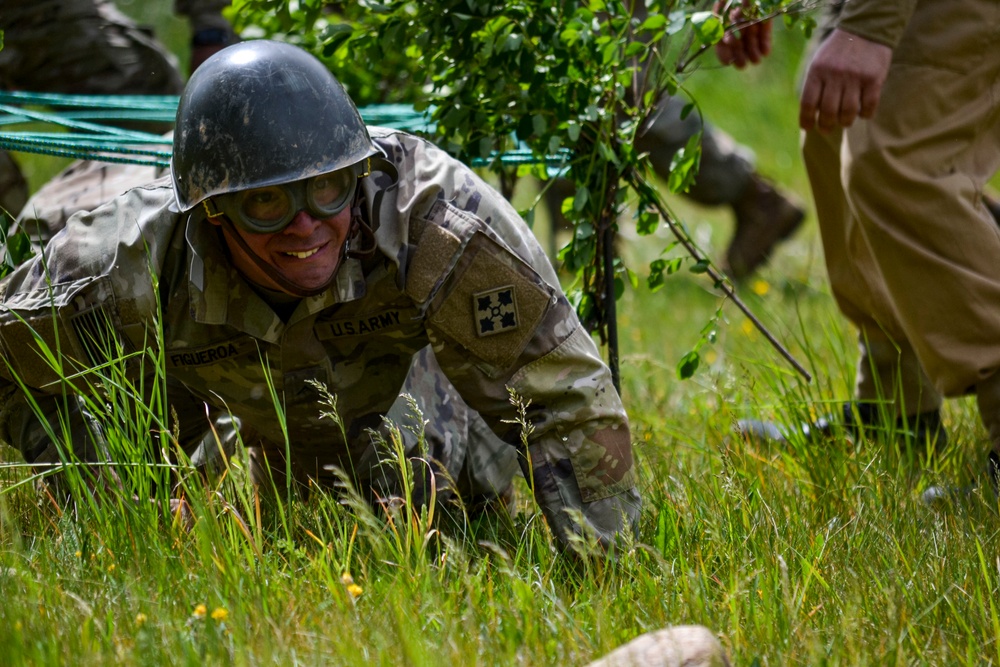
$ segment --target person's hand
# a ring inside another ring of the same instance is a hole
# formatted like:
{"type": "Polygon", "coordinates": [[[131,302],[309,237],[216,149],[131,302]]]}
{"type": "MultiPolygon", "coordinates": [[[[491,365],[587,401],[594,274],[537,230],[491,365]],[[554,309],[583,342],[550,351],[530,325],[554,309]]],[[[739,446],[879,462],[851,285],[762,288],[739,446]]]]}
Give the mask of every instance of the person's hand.
{"type": "Polygon", "coordinates": [[[734,6],[726,0],[717,0],[714,9],[716,14],[722,15],[728,9],[728,16],[723,16],[724,21],[730,28],[715,46],[716,55],[723,65],[732,65],[738,69],[743,69],[748,63],[759,64],[765,56],[770,55],[772,44],[772,27],[770,19],[762,20],[747,19],[744,9],[749,0],[744,0],[743,4],[734,6]]]}
{"type": "Polygon", "coordinates": [[[799,123],[802,129],[810,130],[815,127],[821,132],[827,132],[838,126],[849,127],[858,117],[871,118],[875,114],[892,59],[892,48],[837,29],[823,43],[816,52],[808,69],[801,95],[799,123]]]}

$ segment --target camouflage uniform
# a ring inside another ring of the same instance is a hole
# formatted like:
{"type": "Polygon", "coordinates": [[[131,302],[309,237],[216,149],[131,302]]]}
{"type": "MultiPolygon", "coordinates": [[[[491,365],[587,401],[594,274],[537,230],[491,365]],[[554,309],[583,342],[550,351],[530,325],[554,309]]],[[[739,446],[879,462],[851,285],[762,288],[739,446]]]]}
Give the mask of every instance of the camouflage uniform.
{"type": "MultiPolygon", "coordinates": [[[[268,302],[269,295],[252,288],[231,265],[216,232],[198,207],[190,217],[177,215],[168,179],[136,188],[91,213],[74,216],[46,248],[49,274],[36,259],[0,283],[0,338],[9,376],[18,376],[38,395],[61,390],[45,363],[25,349],[36,347],[29,326],[52,345],[57,324],[68,363],[87,367],[101,358],[87,349],[95,319],[110,317],[128,347],[144,347],[158,296],[162,303],[163,353],[186,448],[193,450],[205,425],[204,403],[233,414],[256,463],[284,471],[285,438],[276,416],[270,386],[283,404],[294,475],[332,484],[336,467],[349,473],[361,489],[383,494],[392,483],[377,466],[383,455],[370,431],[385,431],[384,415],[416,425],[399,393],[408,389],[427,421],[427,454],[438,464],[439,487],[455,488],[466,500],[505,493],[518,464],[531,480],[538,503],[561,541],[580,530],[579,519],[605,543],[634,526],[639,510],[627,417],[596,346],[580,324],[542,250],[511,206],[472,172],[429,143],[398,131],[371,128],[372,138],[401,176],[398,181],[378,170],[361,182],[365,215],[374,228],[375,252],[366,258],[346,257],[328,291],[299,301],[283,321],[268,302]],[[322,416],[316,379],[335,393],[343,430],[322,416]],[[525,453],[508,386],[527,401],[526,417],[532,428],[525,453]],[[159,278],[157,295],[146,273],[151,265],[159,278]]],[[[17,387],[9,383],[0,401],[0,438],[19,447],[27,461],[56,460],[59,453],[38,425],[17,387]]],[[[417,441],[405,426],[401,428],[411,451],[417,441]]],[[[75,433],[86,433],[78,418],[75,433]]]]}
{"type": "MultiPolygon", "coordinates": [[[[176,59],[146,30],[116,9],[110,0],[0,0],[0,28],[4,33],[3,48],[0,52],[0,89],[69,94],[148,94],[175,95],[181,92],[184,83],[176,59]]],[[[175,12],[189,18],[193,31],[231,28],[220,13],[230,0],[175,0],[175,12]]],[[[16,164],[8,153],[0,151],[0,207],[16,216],[27,200],[27,186],[16,164]]],[[[162,127],[144,129],[163,131],[162,127]]]]}

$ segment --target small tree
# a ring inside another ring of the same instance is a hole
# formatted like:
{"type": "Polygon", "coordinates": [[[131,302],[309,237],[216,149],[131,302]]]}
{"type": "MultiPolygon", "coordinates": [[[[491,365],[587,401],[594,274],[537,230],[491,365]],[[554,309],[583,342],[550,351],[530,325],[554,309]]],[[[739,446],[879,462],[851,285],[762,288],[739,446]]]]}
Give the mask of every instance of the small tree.
{"type": "MultiPolygon", "coordinates": [[[[649,267],[644,281],[654,291],[687,262],[691,271],[705,273],[752,317],[682,228],[671,220],[658,192],[646,182],[646,157],[634,151],[634,138],[664,95],[684,94],[683,85],[695,60],[723,37],[725,25],[704,0],[536,0],[439,0],[427,3],[410,0],[362,0],[352,3],[329,3],[318,0],[235,0],[233,9],[243,28],[299,43],[326,60],[359,104],[402,101],[428,111],[434,130],[430,138],[460,159],[486,161],[508,195],[517,177],[529,174],[549,178],[547,164],[554,155],[562,158],[561,175],[573,182],[576,194],[562,203],[562,212],[573,225],[573,235],[558,257],[578,279],[571,293],[582,321],[608,345],[612,369],[618,372],[614,306],[627,281],[638,287],[640,277],[614,255],[614,240],[627,201],[634,201],[634,223],[638,235],[651,236],[662,222],[671,226],[676,238],[649,267]],[[517,145],[529,148],[535,163],[511,167],[503,158],[517,145]],[[666,260],[665,253],[679,242],[688,256],[666,260]]],[[[685,192],[698,170],[701,137],[694,137],[674,158],[668,185],[672,192],[685,192]]],[[[789,12],[803,0],[746,0],[742,13],[754,20],[789,12]]],[[[715,328],[711,321],[693,351],[680,362],[679,375],[688,377],[698,367],[698,349],[715,328]]],[[[533,215],[530,209],[521,213],[531,222],[533,215]]],[[[683,113],[694,110],[693,99],[683,113]]]]}

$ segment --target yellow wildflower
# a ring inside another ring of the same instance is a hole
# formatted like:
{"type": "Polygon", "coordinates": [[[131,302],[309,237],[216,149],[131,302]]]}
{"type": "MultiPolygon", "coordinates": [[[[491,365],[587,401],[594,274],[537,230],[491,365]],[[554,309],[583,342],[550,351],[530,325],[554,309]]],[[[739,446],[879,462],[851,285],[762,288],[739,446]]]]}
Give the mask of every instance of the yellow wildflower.
{"type": "Polygon", "coordinates": [[[194,609],[191,616],[198,618],[205,618],[207,611],[207,607],[203,604],[198,604],[194,609]]]}
{"type": "Polygon", "coordinates": [[[766,281],[758,279],[753,282],[752,287],[752,291],[759,296],[763,296],[767,294],[770,289],[770,285],[766,281]]]}
{"type": "Polygon", "coordinates": [[[216,621],[220,622],[224,622],[228,616],[228,611],[225,609],[220,607],[214,609],[211,614],[211,618],[216,621]]]}
{"type": "Polygon", "coordinates": [[[140,612],[136,615],[135,621],[136,625],[142,626],[147,621],[147,617],[144,613],[140,612]]]}
{"type": "Polygon", "coordinates": [[[79,550],[75,552],[75,557],[77,558],[81,558],[82,556],[82,551],[79,550]]]}
{"type": "Polygon", "coordinates": [[[343,572],[341,579],[342,583],[346,586],[353,584],[354,582],[353,578],[349,572],[343,572]]]}
{"type": "Polygon", "coordinates": [[[353,598],[357,598],[363,593],[363,589],[358,585],[352,583],[347,586],[347,590],[352,597],[353,598]]]}

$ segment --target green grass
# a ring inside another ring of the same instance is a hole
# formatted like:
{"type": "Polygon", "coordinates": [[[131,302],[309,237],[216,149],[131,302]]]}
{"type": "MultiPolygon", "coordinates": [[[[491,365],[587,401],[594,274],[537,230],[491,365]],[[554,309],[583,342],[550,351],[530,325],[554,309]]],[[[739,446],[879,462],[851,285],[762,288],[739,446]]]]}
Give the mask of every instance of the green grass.
{"type": "MultiPolygon", "coordinates": [[[[949,401],[944,412],[955,446],[931,465],[869,441],[760,445],[732,437],[733,420],[753,415],[799,421],[849,396],[856,354],[852,331],[838,313],[826,286],[814,218],[740,294],[816,378],[808,384],[799,379],[731,305],[724,306],[716,342],[702,349],[702,366],[692,380],[678,381],[675,368],[721,303],[706,279],[682,271],[656,293],[628,291],[621,303],[623,389],[640,463],[644,508],[638,541],[615,561],[574,568],[553,554],[545,525],[522,487],[515,521],[484,521],[465,534],[443,536],[421,509],[407,506],[390,518],[355,501],[323,494],[258,517],[240,462],[217,489],[247,519],[250,540],[215,497],[192,480],[185,488],[199,520],[191,532],[180,530],[155,505],[126,501],[111,493],[67,511],[29,485],[11,486],[27,474],[22,468],[5,467],[0,502],[0,635],[5,664],[108,664],[581,665],[640,634],[669,624],[702,623],[716,631],[737,665],[1000,665],[997,506],[977,493],[955,506],[934,509],[921,504],[918,493],[930,483],[965,479],[979,464],[986,439],[970,400],[949,401]],[[360,593],[343,582],[349,572],[360,593]]],[[[809,198],[796,146],[794,80],[802,40],[780,32],[778,55],[750,73],[706,68],[690,82],[709,118],[757,151],[761,170],[809,198]]],[[[727,212],[697,208],[673,196],[668,199],[704,247],[718,256],[731,230],[727,212]]],[[[659,250],[648,243],[627,243],[627,256],[638,265],[659,250]]],[[[128,457],[135,433],[119,432],[115,440],[128,457]]],[[[170,424],[153,410],[150,424],[170,424]]],[[[123,400],[132,389],[120,382],[123,400]]]]}

